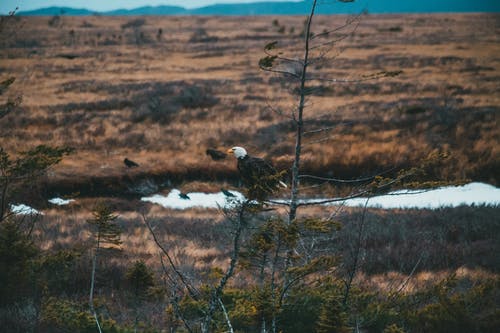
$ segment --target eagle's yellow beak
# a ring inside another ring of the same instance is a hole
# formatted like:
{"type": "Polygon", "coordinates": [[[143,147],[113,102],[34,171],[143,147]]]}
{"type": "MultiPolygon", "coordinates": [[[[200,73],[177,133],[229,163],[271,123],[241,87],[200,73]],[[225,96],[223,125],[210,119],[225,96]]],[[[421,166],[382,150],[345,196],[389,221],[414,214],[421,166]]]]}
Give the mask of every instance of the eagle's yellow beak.
{"type": "Polygon", "coordinates": [[[231,149],[233,148],[231,148],[227,150],[228,155],[229,154],[233,154],[235,152],[231,149]]]}

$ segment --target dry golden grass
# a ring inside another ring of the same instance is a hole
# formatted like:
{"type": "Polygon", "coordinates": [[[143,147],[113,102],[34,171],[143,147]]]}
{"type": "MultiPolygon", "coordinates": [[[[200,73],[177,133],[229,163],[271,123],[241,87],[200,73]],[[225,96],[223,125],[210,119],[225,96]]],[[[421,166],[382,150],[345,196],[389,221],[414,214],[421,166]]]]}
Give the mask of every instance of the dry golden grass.
{"type": "MultiPolygon", "coordinates": [[[[361,249],[363,255],[359,260],[355,283],[363,289],[388,293],[399,291],[409,294],[426,289],[447,277],[454,275],[459,280],[469,284],[497,277],[496,254],[498,246],[498,208],[478,207],[460,207],[454,209],[393,211],[374,209],[367,210],[361,249]]],[[[231,226],[222,213],[215,210],[190,209],[184,211],[165,209],[158,206],[140,202],[133,203],[110,199],[109,203],[117,210],[119,216],[117,221],[122,231],[122,250],[113,254],[108,263],[108,268],[117,267],[123,270],[136,260],[142,260],[161,276],[160,251],[143,221],[143,213],[153,228],[160,242],[167,250],[179,268],[197,282],[206,280],[207,274],[217,268],[224,269],[228,267],[232,243],[231,226]]],[[[35,224],[35,243],[48,253],[63,249],[83,249],[82,265],[88,264],[86,255],[92,246],[89,227],[85,221],[91,217],[90,211],[95,204],[95,200],[85,199],[66,206],[45,210],[42,218],[35,224]]],[[[338,254],[342,259],[336,271],[339,276],[352,264],[352,248],[356,243],[357,235],[363,214],[360,208],[307,207],[300,209],[300,217],[331,217],[341,223],[341,229],[335,230],[330,234],[315,238],[313,242],[324,243],[322,253],[338,254]]],[[[252,275],[242,267],[230,284],[236,287],[246,286],[254,282],[252,275]]],[[[252,219],[242,236],[242,250],[247,249],[249,237],[263,220],[252,219]]]]}
{"type": "MultiPolygon", "coordinates": [[[[40,144],[73,146],[77,151],[50,170],[41,187],[45,195],[70,195],[78,199],[66,207],[42,207],[44,214],[35,224],[33,239],[47,257],[61,249],[70,249],[81,255],[74,259],[74,278],[63,294],[80,293],[87,297],[92,241],[87,220],[98,200],[103,200],[119,215],[117,222],[122,230],[122,251],[103,251],[99,272],[104,278],[99,283],[103,298],[110,291],[112,317],[126,323],[127,305],[119,300],[126,271],[135,260],[142,259],[157,277],[164,276],[159,257],[160,251],[144,223],[143,213],[181,271],[196,284],[217,283],[210,275],[217,268],[228,268],[232,245],[231,224],[220,211],[208,209],[170,210],[121,195],[131,186],[151,179],[164,193],[174,186],[185,192],[214,192],[235,186],[238,180],[234,159],[216,162],[205,155],[205,148],[224,149],[238,144],[247,147],[250,153],[271,159],[281,169],[289,169],[295,143],[292,123],[288,117],[297,104],[288,81],[257,69],[265,44],[276,39],[289,57],[301,57],[303,17],[144,17],[145,25],[123,28],[136,17],[62,17],[59,26],[49,26],[49,17],[15,18],[0,32],[0,80],[13,76],[17,79],[0,101],[22,95],[24,101],[16,111],[0,120],[0,146],[13,154],[40,144]],[[127,169],[122,162],[125,156],[141,164],[139,168],[127,169]],[[283,35],[272,23],[276,18],[286,29],[283,35]]],[[[397,167],[410,167],[434,150],[449,151],[451,157],[434,171],[437,177],[451,179],[468,178],[499,184],[500,50],[497,15],[463,15],[369,15],[362,20],[354,35],[342,43],[339,54],[326,66],[311,66],[311,72],[339,78],[352,78],[381,71],[404,70],[399,77],[330,86],[317,84],[306,107],[306,132],[329,127],[333,130],[304,134],[303,173],[352,179],[397,167]]],[[[342,256],[335,275],[341,277],[353,266],[353,251],[361,221],[365,221],[359,265],[354,285],[369,291],[412,293],[427,288],[454,273],[461,282],[472,284],[498,277],[498,207],[464,207],[436,210],[366,210],[366,215],[358,208],[339,207],[301,207],[297,217],[332,218],[343,227],[311,240],[321,245],[321,252],[342,256]],[[413,276],[407,277],[420,259],[413,276]]],[[[345,195],[349,189],[303,182],[301,194],[310,196],[345,195]]],[[[286,208],[280,207],[273,211],[253,216],[242,236],[242,250],[267,214],[286,217],[286,208]]],[[[253,274],[239,265],[229,287],[256,285],[253,274]]],[[[165,304],[161,302],[148,309],[148,318],[157,328],[164,325],[165,304]]],[[[317,17],[316,33],[343,23],[345,17],[317,17]]]]}
{"type": "Polygon", "coordinates": [[[459,280],[464,281],[468,281],[473,284],[479,281],[484,281],[490,279],[495,279],[498,275],[483,269],[470,269],[466,267],[461,267],[454,270],[428,271],[419,272],[412,275],[404,274],[395,271],[369,276],[365,274],[361,273],[356,276],[356,283],[371,291],[377,290],[384,293],[394,293],[411,294],[430,287],[443,280],[451,276],[455,276],[459,280]]]}
{"type": "MultiPolygon", "coordinates": [[[[52,170],[48,181],[70,183],[78,180],[163,175],[178,183],[194,181],[222,181],[236,178],[234,161],[213,162],[203,153],[207,147],[226,148],[236,144],[246,146],[251,153],[272,159],[282,168],[289,168],[294,144],[292,125],[287,117],[296,105],[296,96],[289,94],[287,81],[259,70],[257,65],[266,43],[277,39],[288,56],[299,57],[302,53],[302,17],[278,17],[280,24],[288,29],[279,34],[270,17],[145,17],[145,24],[134,28],[121,27],[135,18],[125,17],[62,17],[59,27],[49,26],[49,17],[21,17],[9,24],[0,43],[2,77],[15,76],[16,81],[4,97],[23,95],[22,107],[0,123],[1,145],[13,153],[41,143],[74,146],[77,151],[52,170]],[[141,169],[127,170],[121,161],[127,156],[138,162],[141,169]],[[272,111],[269,106],[284,111],[284,117],[272,111]]],[[[463,15],[371,15],[364,17],[354,35],[331,52],[335,60],[322,68],[310,67],[313,72],[337,78],[352,78],[385,70],[404,70],[399,77],[324,87],[320,96],[311,96],[305,114],[307,131],[331,126],[334,130],[305,136],[304,169],[318,174],[350,178],[397,166],[410,166],[433,150],[450,150],[454,159],[438,171],[446,178],[468,178],[498,183],[498,174],[494,172],[500,163],[498,122],[500,99],[498,91],[500,68],[500,45],[496,25],[499,15],[463,15]]],[[[319,16],[314,31],[319,32],[343,23],[346,17],[319,16]]]]}
{"type": "MultiPolygon", "coordinates": [[[[161,252],[143,221],[144,215],[153,228],[161,243],[178,262],[197,271],[205,271],[213,267],[225,267],[228,263],[227,251],[229,251],[231,238],[223,214],[215,210],[195,209],[184,211],[165,209],[158,206],[138,201],[133,203],[122,200],[107,199],[107,203],[116,210],[118,216],[117,223],[122,231],[122,251],[114,260],[122,266],[126,266],[134,260],[142,259],[156,269],[160,269],[158,256],[161,252]],[[129,209],[133,206],[134,210],[129,209]]],[[[70,249],[81,246],[88,248],[92,247],[92,238],[89,226],[86,221],[92,217],[91,211],[96,204],[96,200],[86,199],[79,199],[78,201],[67,206],[43,210],[44,214],[36,224],[34,238],[42,250],[70,249]]]]}

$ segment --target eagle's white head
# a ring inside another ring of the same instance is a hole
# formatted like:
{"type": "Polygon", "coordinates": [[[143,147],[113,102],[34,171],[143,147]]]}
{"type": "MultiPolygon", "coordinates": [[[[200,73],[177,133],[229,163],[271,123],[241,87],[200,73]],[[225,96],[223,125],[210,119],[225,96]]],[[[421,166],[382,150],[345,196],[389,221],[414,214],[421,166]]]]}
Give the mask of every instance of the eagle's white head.
{"type": "Polygon", "coordinates": [[[239,159],[244,158],[246,155],[247,157],[247,152],[244,148],[236,146],[231,148],[227,151],[230,154],[234,154],[235,157],[239,159]]]}

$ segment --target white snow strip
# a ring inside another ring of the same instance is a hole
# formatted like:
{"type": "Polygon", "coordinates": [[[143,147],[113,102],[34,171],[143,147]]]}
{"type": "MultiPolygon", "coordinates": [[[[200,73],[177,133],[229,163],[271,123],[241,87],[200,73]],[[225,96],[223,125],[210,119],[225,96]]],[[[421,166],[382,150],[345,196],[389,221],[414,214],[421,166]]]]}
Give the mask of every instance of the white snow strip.
{"type": "MultiPolygon", "coordinates": [[[[434,209],[442,207],[455,207],[461,205],[481,205],[496,206],[500,205],[500,189],[488,184],[480,183],[470,183],[462,186],[453,186],[445,187],[429,190],[403,190],[392,192],[388,194],[370,198],[368,202],[368,207],[385,208],[383,209],[407,208],[434,209]]],[[[157,194],[152,196],[140,198],[141,200],[158,204],[166,208],[179,209],[186,209],[195,207],[204,208],[214,208],[225,207],[229,204],[242,201],[244,197],[241,193],[234,191],[230,191],[235,197],[231,199],[221,192],[215,193],[205,193],[197,192],[187,193],[189,199],[183,199],[178,195],[182,192],[174,188],[167,196],[157,194]]],[[[337,205],[342,204],[353,207],[365,205],[367,198],[356,198],[343,201],[332,202],[328,205],[337,205]]],[[[330,199],[326,198],[321,199],[315,198],[316,199],[301,200],[301,202],[319,202],[330,199]]],[[[278,202],[286,202],[286,200],[275,200],[278,202]]]]}
{"type": "Polygon", "coordinates": [[[11,203],[10,208],[12,212],[13,213],[17,215],[34,215],[38,214],[42,215],[44,214],[35,209],[31,207],[24,204],[20,204],[16,205],[11,203]]]}
{"type": "Polygon", "coordinates": [[[141,198],[141,201],[145,201],[158,204],[166,208],[179,209],[186,209],[195,207],[204,208],[214,208],[225,207],[233,202],[243,200],[244,196],[240,193],[235,191],[227,191],[234,195],[234,197],[227,197],[223,192],[213,193],[209,193],[195,192],[187,193],[188,199],[184,199],[179,196],[181,192],[175,188],[166,196],[158,194],[141,198]]]}
{"type": "Polygon", "coordinates": [[[49,200],[48,199],[49,203],[51,203],[57,205],[66,205],[76,200],[72,199],[65,199],[56,197],[49,200]]]}
{"type": "MultiPolygon", "coordinates": [[[[456,207],[462,205],[484,205],[493,206],[500,205],[500,189],[488,184],[480,183],[475,182],[460,186],[451,186],[428,190],[402,190],[389,193],[385,195],[370,198],[367,206],[387,209],[404,208],[434,209],[442,207],[456,207]]],[[[365,205],[367,198],[356,198],[344,201],[344,204],[352,207],[365,205]]]]}

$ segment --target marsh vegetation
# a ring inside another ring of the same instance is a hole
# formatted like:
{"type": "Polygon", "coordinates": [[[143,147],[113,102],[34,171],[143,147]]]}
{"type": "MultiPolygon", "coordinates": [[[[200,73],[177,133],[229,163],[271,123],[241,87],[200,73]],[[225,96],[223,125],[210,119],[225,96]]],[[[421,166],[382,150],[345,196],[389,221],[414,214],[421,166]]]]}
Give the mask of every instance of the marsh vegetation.
{"type": "MultiPolygon", "coordinates": [[[[233,210],[205,209],[171,210],[138,200],[142,194],[179,188],[184,192],[215,192],[240,186],[234,160],[215,161],[205,154],[206,148],[224,148],[244,144],[248,150],[268,159],[280,170],[290,170],[295,155],[295,119],[288,116],[301,92],[311,98],[304,121],[301,173],[313,176],[301,183],[303,195],[346,195],[353,187],[323,183],[322,178],[354,179],[376,176],[397,177],[399,171],[419,165],[431,154],[442,157],[430,163],[414,182],[433,180],[452,182],[483,181],[498,186],[500,157],[498,141],[500,50],[497,14],[441,15],[367,15],[342,43],[330,66],[312,66],[309,71],[339,78],[358,78],[370,73],[402,72],[396,76],[333,85],[317,84],[299,92],[290,80],[258,69],[265,45],[276,40],[284,53],[301,55],[305,28],[304,17],[8,17],[2,20],[0,46],[0,125],[2,200],[0,227],[0,325],[13,332],[97,332],[96,322],[103,332],[449,332],[495,332],[499,326],[499,207],[463,206],[454,208],[399,210],[364,208],[303,206],[288,221],[289,207],[281,205],[271,208],[246,202],[233,210]],[[43,211],[43,216],[16,215],[9,212],[8,203],[25,202],[43,211]],[[113,224],[112,245],[102,244],[96,221],[113,224]],[[60,208],[46,202],[54,194],[78,199],[60,208]],[[140,166],[129,169],[122,161],[128,156],[140,166]]],[[[317,16],[313,32],[337,38],[326,31],[346,20],[345,16],[317,16]]],[[[301,67],[279,68],[300,76],[301,67]]]]}

